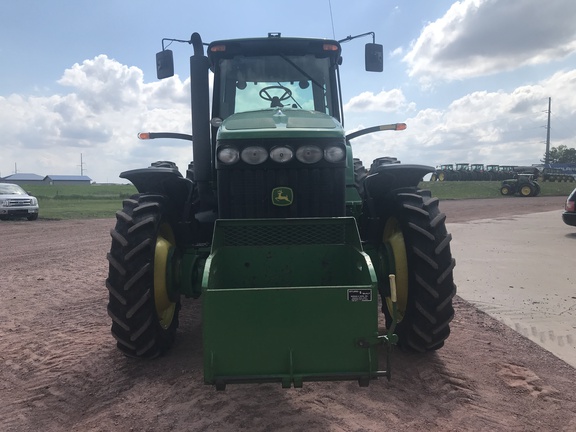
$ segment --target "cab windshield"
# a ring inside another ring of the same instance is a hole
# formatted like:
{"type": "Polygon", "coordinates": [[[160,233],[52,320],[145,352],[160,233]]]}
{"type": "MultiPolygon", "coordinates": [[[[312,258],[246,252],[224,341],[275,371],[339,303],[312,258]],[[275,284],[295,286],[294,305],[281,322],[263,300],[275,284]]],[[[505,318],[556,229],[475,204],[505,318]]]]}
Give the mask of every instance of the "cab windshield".
{"type": "Polygon", "coordinates": [[[225,118],[234,113],[258,110],[278,107],[295,109],[312,110],[332,115],[334,94],[330,78],[331,61],[328,57],[318,58],[314,55],[294,56],[277,55],[279,56],[239,56],[229,59],[220,59],[217,74],[219,78],[216,84],[220,109],[219,117],[225,118]]]}

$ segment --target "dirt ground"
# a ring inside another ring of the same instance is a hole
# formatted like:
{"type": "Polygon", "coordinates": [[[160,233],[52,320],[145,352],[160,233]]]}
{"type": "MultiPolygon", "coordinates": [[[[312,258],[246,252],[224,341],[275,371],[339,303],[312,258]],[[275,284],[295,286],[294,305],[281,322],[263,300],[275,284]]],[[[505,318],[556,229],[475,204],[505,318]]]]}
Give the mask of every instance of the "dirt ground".
{"type": "MultiPolygon", "coordinates": [[[[202,383],[202,367],[200,302],[184,300],[177,342],[168,355],[150,362],[125,358],[116,350],[107,314],[106,259],[114,220],[50,221],[0,221],[0,431],[339,431],[576,431],[576,371],[564,362],[457,297],[451,335],[443,349],[423,356],[394,350],[391,381],[380,379],[361,389],[355,382],[305,383],[303,389],[282,389],[279,384],[229,385],[224,393],[202,383]]],[[[448,215],[448,223],[561,209],[564,197],[443,201],[440,208],[448,215]]]]}

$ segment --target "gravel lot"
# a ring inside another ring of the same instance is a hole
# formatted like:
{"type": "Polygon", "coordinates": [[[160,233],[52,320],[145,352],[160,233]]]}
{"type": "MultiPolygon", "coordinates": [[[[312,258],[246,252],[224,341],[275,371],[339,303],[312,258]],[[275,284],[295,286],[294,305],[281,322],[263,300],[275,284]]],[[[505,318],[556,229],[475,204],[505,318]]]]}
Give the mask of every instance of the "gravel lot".
{"type": "MultiPolygon", "coordinates": [[[[279,384],[228,386],[224,393],[202,383],[201,312],[199,301],[184,300],[176,346],[165,357],[147,362],[125,358],[116,350],[106,310],[107,291],[103,283],[107,275],[106,253],[110,246],[109,232],[115,220],[45,221],[0,221],[0,300],[0,431],[154,431],[163,430],[196,431],[498,431],[576,431],[576,371],[565,363],[457,297],[451,335],[443,349],[423,356],[394,351],[392,381],[381,379],[362,389],[354,382],[306,383],[302,389],[283,390],[279,384]]],[[[440,207],[447,214],[449,223],[562,209],[564,197],[508,198],[504,199],[444,201],[440,207]]]]}

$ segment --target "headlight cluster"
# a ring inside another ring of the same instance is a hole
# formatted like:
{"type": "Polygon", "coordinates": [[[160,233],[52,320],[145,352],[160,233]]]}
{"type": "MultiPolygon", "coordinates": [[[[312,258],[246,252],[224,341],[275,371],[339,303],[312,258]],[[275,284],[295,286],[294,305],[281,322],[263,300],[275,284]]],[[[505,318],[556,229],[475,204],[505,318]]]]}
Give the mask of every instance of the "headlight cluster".
{"type": "Polygon", "coordinates": [[[295,156],[298,161],[307,164],[313,164],[318,162],[324,158],[327,162],[336,163],[342,161],[345,157],[345,151],[342,147],[336,146],[330,146],[323,150],[319,147],[315,145],[305,145],[300,147],[294,152],[289,146],[280,146],[274,147],[268,152],[264,147],[258,146],[250,146],[245,148],[240,152],[236,147],[227,146],[220,148],[217,156],[219,161],[224,164],[229,165],[235,164],[241,159],[246,163],[253,165],[257,165],[263,163],[269,158],[275,162],[282,164],[291,161],[295,156]]]}

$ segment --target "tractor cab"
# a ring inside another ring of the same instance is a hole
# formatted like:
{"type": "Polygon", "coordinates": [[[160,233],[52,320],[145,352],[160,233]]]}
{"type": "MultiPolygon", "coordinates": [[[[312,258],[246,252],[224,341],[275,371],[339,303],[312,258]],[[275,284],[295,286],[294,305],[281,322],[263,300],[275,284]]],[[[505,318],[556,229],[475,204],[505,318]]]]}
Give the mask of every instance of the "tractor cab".
{"type": "Polygon", "coordinates": [[[207,49],[211,69],[214,74],[213,117],[224,119],[235,113],[275,108],[298,109],[320,112],[341,120],[336,70],[341,57],[341,46],[336,41],[283,38],[278,35],[271,35],[267,38],[212,42],[207,49]]]}

